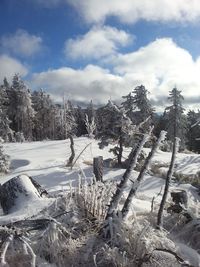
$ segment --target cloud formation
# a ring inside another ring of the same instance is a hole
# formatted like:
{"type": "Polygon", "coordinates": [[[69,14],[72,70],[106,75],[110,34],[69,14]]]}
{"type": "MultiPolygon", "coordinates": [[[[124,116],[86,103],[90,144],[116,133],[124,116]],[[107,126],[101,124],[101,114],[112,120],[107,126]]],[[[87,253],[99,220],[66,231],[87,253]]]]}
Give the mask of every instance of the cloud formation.
{"type": "Polygon", "coordinates": [[[86,21],[90,23],[95,23],[103,21],[110,16],[114,16],[118,18],[121,22],[130,23],[134,23],[139,20],[143,19],[149,21],[161,21],[166,22],[171,21],[188,22],[192,22],[200,19],[200,0],[152,0],[122,0],[100,0],[64,0],[66,1],[73,6],[74,6],[84,19],[86,21]]]}
{"type": "Polygon", "coordinates": [[[47,88],[49,92],[53,95],[56,100],[61,100],[64,93],[72,99],[79,102],[87,102],[92,99],[97,104],[101,103],[105,103],[108,99],[112,98],[117,99],[118,97],[119,90],[124,87],[124,81],[122,77],[115,75],[111,74],[109,70],[93,65],[87,65],[85,68],[78,70],[66,67],[62,68],[34,74],[33,76],[32,83],[36,86],[47,88]]]}
{"type": "Polygon", "coordinates": [[[66,41],[64,50],[66,55],[74,59],[80,58],[85,59],[99,59],[106,56],[110,55],[115,54],[120,46],[125,46],[129,44],[133,40],[133,36],[122,30],[119,30],[113,27],[107,26],[93,26],[85,35],[79,36],[75,39],[70,39],[66,41]]]}
{"type": "Polygon", "coordinates": [[[62,96],[64,92],[68,94],[71,99],[82,102],[88,102],[91,98],[97,103],[106,103],[108,99],[119,100],[122,95],[126,95],[137,86],[143,84],[150,92],[149,96],[157,106],[163,109],[169,92],[175,85],[180,90],[185,97],[185,103],[187,103],[187,99],[193,99],[192,107],[195,107],[195,97],[197,107],[200,98],[200,94],[199,90],[200,86],[200,58],[194,60],[188,51],[180,47],[170,38],[164,38],[156,40],[134,52],[126,54],[116,54],[112,57],[107,59],[107,63],[113,66],[113,72],[107,69],[93,65],[89,65],[82,69],[62,68],[34,74],[33,79],[33,84],[47,88],[54,96],[58,95],[62,96]]]}
{"type": "Polygon", "coordinates": [[[29,34],[27,31],[20,29],[19,29],[14,34],[10,34],[3,36],[0,40],[0,44],[1,46],[6,52],[10,52],[16,55],[24,56],[27,57],[32,56],[39,52],[42,48],[42,38],[38,36],[29,34]]]}
{"type": "Polygon", "coordinates": [[[28,73],[28,69],[16,59],[13,58],[7,55],[0,55],[0,81],[2,82],[5,76],[8,80],[8,81],[12,81],[11,80],[16,72],[22,76],[24,76],[28,73]]]}

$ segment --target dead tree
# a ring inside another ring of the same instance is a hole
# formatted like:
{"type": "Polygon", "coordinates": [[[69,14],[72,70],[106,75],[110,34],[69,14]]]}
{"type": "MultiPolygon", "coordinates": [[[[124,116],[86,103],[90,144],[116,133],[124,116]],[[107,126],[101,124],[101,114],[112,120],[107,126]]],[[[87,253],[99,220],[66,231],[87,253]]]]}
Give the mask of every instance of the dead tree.
{"type": "Polygon", "coordinates": [[[67,163],[67,166],[72,166],[75,156],[74,141],[73,137],[70,133],[69,135],[70,143],[71,154],[67,163]]]}
{"type": "Polygon", "coordinates": [[[164,192],[160,205],[160,207],[158,213],[157,222],[157,226],[158,228],[162,227],[163,223],[163,215],[164,207],[166,202],[169,189],[170,184],[174,169],[175,161],[176,154],[178,150],[179,144],[180,139],[176,137],[173,144],[172,155],[170,164],[166,179],[165,185],[164,192]]]}
{"type": "Polygon", "coordinates": [[[131,206],[132,200],[135,195],[138,188],[140,184],[143,179],[146,172],[156,151],[159,147],[160,146],[162,141],[165,139],[166,133],[165,131],[161,131],[159,138],[155,141],[151,150],[148,156],[145,161],[143,166],[136,180],[134,181],[133,182],[131,189],[127,198],[121,211],[122,213],[123,218],[125,218],[129,211],[131,206]]]}
{"type": "Polygon", "coordinates": [[[130,179],[132,172],[132,171],[135,167],[137,162],[137,159],[144,145],[148,140],[149,139],[149,135],[145,134],[141,140],[137,145],[136,147],[132,148],[132,149],[129,156],[129,164],[113,196],[111,200],[111,202],[109,206],[106,218],[107,220],[111,215],[112,217],[113,212],[117,209],[118,204],[123,194],[125,188],[129,179],[130,179]]]}

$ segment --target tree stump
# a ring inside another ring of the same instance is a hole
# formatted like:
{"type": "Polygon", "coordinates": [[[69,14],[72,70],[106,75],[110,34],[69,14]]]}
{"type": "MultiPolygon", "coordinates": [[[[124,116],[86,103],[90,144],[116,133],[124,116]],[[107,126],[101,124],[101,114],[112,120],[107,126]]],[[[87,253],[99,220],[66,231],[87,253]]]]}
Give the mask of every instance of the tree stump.
{"type": "Polygon", "coordinates": [[[26,175],[21,175],[11,179],[2,185],[0,185],[0,201],[4,214],[8,214],[12,212],[11,210],[15,207],[16,209],[21,206],[21,204],[27,201],[31,201],[36,200],[42,198],[43,193],[47,194],[46,190],[42,189],[42,187],[35,181],[31,178],[26,175]]]}
{"type": "Polygon", "coordinates": [[[96,180],[96,181],[100,181],[103,182],[103,158],[104,157],[101,156],[93,158],[93,172],[95,176],[96,180]]]}
{"type": "Polygon", "coordinates": [[[180,190],[182,191],[177,191],[171,192],[171,195],[173,202],[177,205],[183,204],[187,209],[188,203],[188,198],[187,194],[185,190],[180,190]]]}

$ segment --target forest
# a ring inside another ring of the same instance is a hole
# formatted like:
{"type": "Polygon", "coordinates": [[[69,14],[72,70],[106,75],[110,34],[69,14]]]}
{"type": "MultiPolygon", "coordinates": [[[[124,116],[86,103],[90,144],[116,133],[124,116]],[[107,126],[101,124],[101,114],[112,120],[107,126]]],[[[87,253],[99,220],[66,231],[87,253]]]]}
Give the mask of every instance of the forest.
{"type": "Polygon", "coordinates": [[[68,99],[63,99],[62,103],[54,103],[50,96],[42,89],[33,92],[28,88],[23,80],[16,73],[10,85],[6,78],[0,88],[0,135],[4,141],[15,142],[30,141],[53,140],[62,140],[66,138],[69,132],[76,136],[80,136],[88,134],[88,126],[94,136],[98,138],[107,135],[112,134],[107,127],[106,123],[112,126],[113,135],[118,138],[120,134],[119,132],[122,125],[129,127],[129,124],[138,126],[142,122],[146,121],[142,132],[148,131],[149,125],[154,126],[153,132],[156,137],[162,129],[167,131],[167,139],[166,150],[170,150],[170,144],[173,138],[173,124],[176,114],[176,119],[177,129],[176,136],[181,139],[181,150],[187,149],[191,151],[199,153],[200,149],[198,120],[200,120],[200,111],[191,110],[187,111],[184,110],[184,99],[181,92],[176,88],[170,90],[168,99],[169,105],[163,108],[163,114],[156,112],[149,99],[149,93],[145,86],[140,85],[135,88],[127,95],[121,97],[122,101],[117,104],[110,101],[104,106],[97,106],[91,101],[87,107],[76,106],[68,99]],[[175,115],[172,103],[175,98],[177,108],[175,115]]]}
{"type": "Polygon", "coordinates": [[[31,91],[17,73],[10,84],[5,77],[0,89],[0,197],[1,208],[0,221],[0,266],[14,267],[23,266],[39,267],[48,266],[56,267],[75,266],[101,267],[106,266],[128,267],[181,266],[196,267],[200,266],[200,221],[199,217],[200,183],[199,167],[200,161],[200,111],[184,110],[184,97],[178,88],[171,88],[162,113],[158,113],[151,103],[151,97],[144,85],[137,85],[127,96],[121,96],[121,101],[117,103],[110,100],[104,105],[97,105],[91,101],[86,107],[77,106],[63,96],[63,103],[55,103],[45,90],[31,91]]]}

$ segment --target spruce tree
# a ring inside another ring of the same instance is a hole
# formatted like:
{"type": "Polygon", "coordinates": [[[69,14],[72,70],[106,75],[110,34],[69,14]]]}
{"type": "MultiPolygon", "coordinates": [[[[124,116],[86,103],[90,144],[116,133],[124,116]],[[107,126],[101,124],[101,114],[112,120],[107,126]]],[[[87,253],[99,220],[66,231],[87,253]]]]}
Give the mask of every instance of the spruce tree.
{"type": "Polygon", "coordinates": [[[137,118],[138,116],[139,123],[140,123],[145,120],[149,117],[152,117],[153,115],[154,110],[147,96],[148,94],[148,90],[142,85],[138,86],[133,90],[133,95],[134,95],[131,101],[134,104],[138,111],[137,118]]]}
{"type": "Polygon", "coordinates": [[[9,99],[8,110],[9,119],[11,120],[11,127],[15,132],[19,132],[23,134],[26,140],[32,140],[32,133],[33,123],[34,111],[32,107],[31,96],[30,91],[27,87],[24,82],[19,76],[20,75],[15,74],[13,78],[12,84],[10,88],[7,89],[8,99],[9,99]]]}
{"type": "Polygon", "coordinates": [[[32,95],[32,97],[33,107],[35,111],[34,124],[34,131],[33,129],[34,135],[34,139],[38,140],[51,139],[55,139],[56,133],[56,121],[58,121],[56,116],[58,116],[57,110],[51,99],[50,95],[49,95],[42,89],[38,90],[40,91],[34,91],[32,95]]]}
{"type": "Polygon", "coordinates": [[[200,117],[200,111],[196,112],[192,110],[188,110],[190,111],[187,114],[187,131],[186,135],[187,139],[187,146],[190,151],[198,152],[199,154],[200,150],[200,139],[199,141],[200,133],[200,127],[199,123],[200,117]]]}
{"type": "Polygon", "coordinates": [[[135,123],[134,116],[134,112],[136,107],[135,103],[135,99],[132,94],[132,92],[131,92],[127,95],[121,97],[124,99],[125,99],[125,101],[121,103],[122,108],[124,109],[125,113],[131,120],[131,121],[135,123]]]}
{"type": "Polygon", "coordinates": [[[14,139],[13,135],[13,131],[11,130],[10,125],[11,121],[8,118],[7,111],[8,113],[8,101],[7,92],[7,88],[9,88],[9,85],[6,78],[5,77],[3,85],[0,86],[0,137],[4,139],[3,140],[7,142],[9,141],[13,141],[14,139]]]}
{"type": "Polygon", "coordinates": [[[100,148],[103,148],[108,145],[112,143],[116,143],[117,141],[117,145],[112,149],[112,151],[116,157],[117,155],[117,161],[120,166],[122,163],[122,159],[123,147],[126,146],[130,145],[130,140],[133,136],[134,135],[135,125],[133,125],[130,119],[125,114],[123,109],[120,109],[117,105],[110,101],[109,101],[107,105],[98,110],[98,122],[99,126],[98,133],[98,137],[102,140],[99,144],[100,148]]]}
{"type": "Polygon", "coordinates": [[[165,108],[164,117],[166,121],[166,131],[168,132],[167,137],[170,141],[174,143],[175,137],[179,137],[181,140],[180,145],[182,149],[185,147],[186,124],[186,118],[184,114],[184,109],[182,105],[182,101],[184,100],[183,96],[181,95],[181,91],[177,90],[177,88],[173,88],[173,90],[169,92],[169,95],[168,100],[173,104],[165,108]]]}

